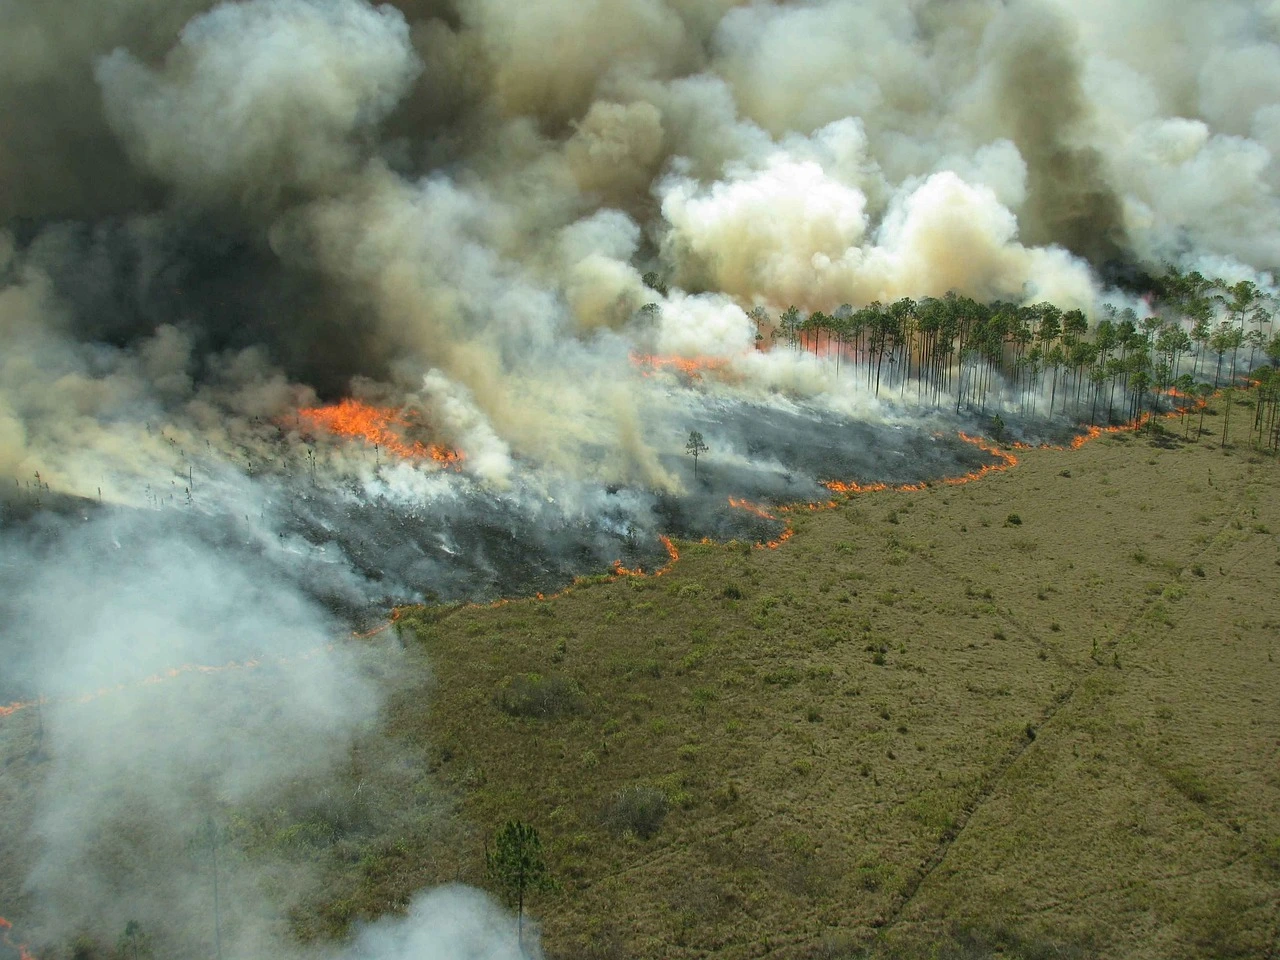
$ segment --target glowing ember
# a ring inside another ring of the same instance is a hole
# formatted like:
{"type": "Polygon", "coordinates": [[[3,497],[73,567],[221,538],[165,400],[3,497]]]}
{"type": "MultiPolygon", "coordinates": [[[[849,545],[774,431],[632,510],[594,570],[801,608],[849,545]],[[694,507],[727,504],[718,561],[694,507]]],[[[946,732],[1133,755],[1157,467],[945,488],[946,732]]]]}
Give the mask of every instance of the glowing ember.
{"type": "Polygon", "coordinates": [[[691,379],[699,379],[703,374],[723,371],[728,365],[728,360],[721,358],[688,358],[673,356],[631,354],[631,362],[641,368],[642,375],[647,376],[658,370],[669,370],[682,374],[691,379]]]}
{"type": "Polygon", "coordinates": [[[353,399],[346,399],[332,405],[299,410],[300,418],[337,436],[362,439],[393,456],[405,459],[430,460],[447,465],[457,464],[465,458],[461,452],[434,444],[425,444],[416,440],[407,440],[403,435],[404,430],[422,426],[411,412],[390,407],[378,407],[353,399]]]}
{"type": "Polygon", "coordinates": [[[1117,426],[1102,427],[1094,425],[1087,428],[1086,433],[1074,438],[1071,444],[1071,449],[1079,449],[1090,441],[1096,439],[1105,434],[1116,434],[1135,431],[1143,426],[1150,418],[1149,414],[1144,413],[1133,422],[1117,426]]]}
{"type": "MultiPolygon", "coordinates": [[[[775,539],[754,544],[756,549],[766,549],[775,550],[788,540],[794,535],[794,529],[789,520],[784,520],[769,512],[766,508],[741,498],[730,497],[728,501],[731,508],[743,510],[763,519],[784,522],[784,530],[775,539]]],[[[791,507],[784,506],[778,508],[778,513],[788,513],[792,511],[791,507]]]]}
{"type": "MultiPolygon", "coordinates": [[[[668,562],[657,570],[650,574],[641,569],[629,569],[623,566],[621,561],[614,561],[613,572],[616,577],[643,577],[650,576],[659,577],[664,575],[677,563],[680,558],[679,550],[671,538],[660,534],[658,538],[665,548],[668,554],[668,562]]],[[[560,596],[569,591],[567,590],[553,596],[560,596]]]]}
{"type": "Polygon", "coordinates": [[[0,943],[9,948],[17,951],[20,960],[35,960],[34,956],[29,952],[25,945],[13,943],[10,937],[12,926],[11,922],[0,916],[0,943]]]}
{"type": "Polygon", "coordinates": [[[731,497],[728,500],[729,505],[734,508],[746,511],[766,520],[776,520],[777,518],[763,507],[741,498],[731,497]]]}

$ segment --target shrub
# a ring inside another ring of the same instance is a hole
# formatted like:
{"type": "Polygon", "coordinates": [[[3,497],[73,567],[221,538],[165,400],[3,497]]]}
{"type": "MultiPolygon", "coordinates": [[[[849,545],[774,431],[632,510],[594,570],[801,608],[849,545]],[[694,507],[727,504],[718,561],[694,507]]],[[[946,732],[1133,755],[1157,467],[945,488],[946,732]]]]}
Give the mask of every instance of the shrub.
{"type": "Polygon", "coordinates": [[[633,785],[617,792],[612,796],[604,815],[605,826],[616,836],[631,834],[646,840],[656,835],[669,809],[668,799],[661,790],[646,786],[633,785]]]}
{"type": "Polygon", "coordinates": [[[787,666],[765,674],[762,679],[764,683],[772,685],[785,686],[789,686],[799,681],[801,677],[799,672],[795,667],[787,666]]]}
{"type": "Polygon", "coordinates": [[[1022,524],[1022,521],[1019,515],[1015,513],[1010,513],[1006,519],[1006,525],[1011,526],[1018,526],[1022,524]]]}
{"type": "Polygon", "coordinates": [[[1211,798],[1208,786],[1198,773],[1186,767],[1176,767],[1166,771],[1166,777],[1169,782],[1176,790],[1193,803],[1202,804],[1208,803],[1211,798]]]}
{"type": "Polygon", "coordinates": [[[560,675],[542,675],[535,673],[516,675],[504,683],[495,694],[494,701],[496,706],[504,712],[512,716],[547,719],[583,713],[584,708],[584,697],[581,688],[574,680],[560,675]]]}
{"type": "Polygon", "coordinates": [[[743,599],[743,593],[740,587],[736,584],[730,583],[723,588],[721,592],[721,597],[726,599],[735,600],[739,600],[743,599]]]}

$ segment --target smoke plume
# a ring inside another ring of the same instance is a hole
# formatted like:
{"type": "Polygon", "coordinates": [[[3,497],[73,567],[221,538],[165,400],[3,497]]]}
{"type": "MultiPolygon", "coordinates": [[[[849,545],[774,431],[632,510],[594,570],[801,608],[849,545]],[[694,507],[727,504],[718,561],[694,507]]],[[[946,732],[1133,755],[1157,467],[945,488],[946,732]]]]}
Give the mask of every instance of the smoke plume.
{"type": "MultiPolygon", "coordinates": [[[[1265,287],[1280,257],[1280,6],[1258,0],[912,0],[552,0],[534,4],[497,0],[80,0],[13,6],[0,37],[0,567],[7,623],[0,702],[46,697],[46,731],[24,811],[6,829],[24,868],[0,893],[20,898],[47,942],[137,919],[169,929],[175,951],[207,950],[201,846],[209,821],[326,778],[372,730],[402,652],[343,639],[397,601],[486,599],[561,586],[576,574],[662,563],[661,533],[768,539],[779,532],[769,517],[729,510],[728,496],[780,500],[824,496],[823,480],[912,483],[980,468],[987,455],[951,437],[965,416],[881,396],[818,353],[772,346],[786,307],[828,311],[951,293],[1016,305],[1047,301],[1097,319],[1105,302],[1130,303],[1107,278],[1161,273],[1167,263],[1265,287]],[[184,673],[166,685],[140,682],[179,666],[249,663],[202,687],[184,673]],[[710,448],[696,471],[684,445],[694,429],[710,448]]],[[[510,953],[509,919],[474,891],[428,892],[403,918],[358,933],[356,955],[474,955],[510,953]]],[[[270,865],[241,871],[226,896],[244,910],[227,934],[240,956],[290,955],[281,902],[254,891],[287,888],[270,865]]]]}

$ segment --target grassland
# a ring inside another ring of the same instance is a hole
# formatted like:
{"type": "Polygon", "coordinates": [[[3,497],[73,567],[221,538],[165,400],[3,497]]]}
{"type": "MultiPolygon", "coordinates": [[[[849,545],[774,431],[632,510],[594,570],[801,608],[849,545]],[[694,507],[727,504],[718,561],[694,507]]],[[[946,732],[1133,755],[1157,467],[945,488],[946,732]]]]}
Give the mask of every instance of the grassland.
{"type": "Polygon", "coordinates": [[[338,936],[354,921],[396,909],[423,887],[453,879],[484,885],[484,842],[506,818],[522,818],[540,829],[559,889],[532,899],[549,957],[1253,957],[1276,956],[1280,909],[1280,464],[1246,449],[1119,433],[1074,451],[1022,450],[1017,468],[972,484],[853,496],[834,509],[796,512],[794,537],[777,550],[681,543],[681,559],[665,576],[587,583],[560,597],[488,607],[410,608],[398,622],[414,669],[387,709],[384,727],[353,755],[347,783],[331,795],[372,797],[398,815],[345,818],[302,803],[239,833],[248,856],[260,844],[319,865],[328,878],[294,907],[293,929],[305,939],[338,936]]]}
{"type": "Polygon", "coordinates": [[[796,536],[779,550],[688,544],[667,576],[585,585],[559,598],[488,608],[410,609],[400,623],[433,677],[396,698],[386,728],[426,753],[430,769],[456,800],[453,830],[388,838],[359,868],[335,877],[328,896],[297,916],[302,930],[319,935],[403,901],[422,885],[454,878],[483,884],[483,839],[505,819],[518,816],[541,829],[561,889],[534,900],[549,955],[568,957],[1074,956],[1175,958],[1275,955],[1280,899],[1280,468],[1247,450],[1121,433],[1073,451],[1026,450],[1017,469],[965,486],[855,496],[834,509],[796,514],[796,536]],[[618,805],[647,787],[666,808],[638,814],[618,805]]]}

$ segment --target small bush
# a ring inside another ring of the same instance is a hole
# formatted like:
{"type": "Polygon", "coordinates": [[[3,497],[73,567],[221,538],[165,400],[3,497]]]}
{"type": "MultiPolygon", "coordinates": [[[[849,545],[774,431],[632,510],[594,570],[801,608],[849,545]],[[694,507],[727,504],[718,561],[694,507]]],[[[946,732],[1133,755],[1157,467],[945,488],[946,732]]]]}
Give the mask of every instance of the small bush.
{"type": "Polygon", "coordinates": [[[1186,767],[1177,767],[1166,771],[1166,777],[1169,782],[1176,790],[1193,803],[1202,804],[1208,803],[1211,798],[1209,788],[1203,779],[1194,771],[1186,767]]]}
{"type": "Polygon", "coordinates": [[[725,599],[735,600],[739,600],[743,599],[743,592],[739,586],[731,583],[725,586],[721,591],[721,597],[725,599]]]}
{"type": "Polygon", "coordinates": [[[574,680],[560,675],[544,676],[536,673],[520,674],[508,680],[497,691],[494,698],[495,705],[504,712],[512,716],[548,719],[583,713],[585,703],[582,690],[574,680]]]}
{"type": "Polygon", "coordinates": [[[768,673],[763,676],[763,682],[770,685],[789,686],[797,682],[801,679],[800,672],[794,667],[788,666],[768,673]]]}
{"type": "Polygon", "coordinates": [[[1006,526],[1018,526],[1022,524],[1022,521],[1019,515],[1015,513],[1010,513],[1006,519],[1006,526]]]}
{"type": "Polygon", "coordinates": [[[736,785],[730,781],[726,785],[715,792],[713,799],[716,805],[721,808],[729,806],[737,802],[740,797],[740,793],[736,785]]]}
{"type": "Polygon", "coordinates": [[[669,808],[668,798],[661,790],[646,786],[629,786],[615,793],[611,799],[604,815],[605,826],[616,836],[631,834],[644,840],[650,839],[658,832],[669,808]]]}

